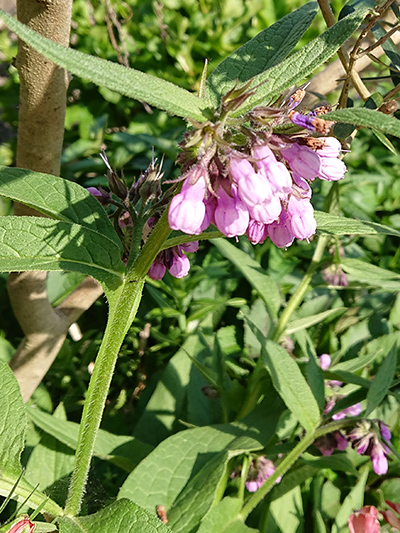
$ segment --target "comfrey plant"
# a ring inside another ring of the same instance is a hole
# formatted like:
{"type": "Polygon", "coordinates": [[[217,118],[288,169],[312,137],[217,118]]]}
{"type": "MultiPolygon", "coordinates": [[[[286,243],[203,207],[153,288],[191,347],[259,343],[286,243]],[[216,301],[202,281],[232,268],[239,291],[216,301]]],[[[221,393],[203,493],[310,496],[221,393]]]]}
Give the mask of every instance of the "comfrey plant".
{"type": "MultiPolygon", "coordinates": [[[[338,184],[345,176],[341,142],[334,136],[333,125],[374,128],[389,147],[385,134],[400,137],[400,125],[387,106],[379,111],[366,107],[345,108],[351,79],[364,100],[368,99],[353,68],[363,39],[389,5],[354,9],[324,33],[299,50],[291,53],[318,11],[317,3],[311,1],[264,31],[223,61],[208,78],[204,73],[198,96],[159,78],[74,51],[41,36],[30,28],[52,10],[29,2],[29,9],[45,9],[36,16],[24,12],[27,26],[0,11],[1,16],[21,40],[20,78],[36,70],[25,65],[23,52],[32,47],[57,65],[54,76],[64,70],[186,120],[188,128],[181,142],[178,160],[182,173],[177,180],[164,181],[162,166],[155,159],[129,187],[111,166],[103,152],[109,191],[99,186],[89,189],[55,176],[57,170],[35,166],[39,153],[31,164],[17,162],[22,168],[0,169],[0,193],[36,211],[0,217],[0,267],[2,271],[74,271],[96,279],[108,302],[108,321],[87,390],[80,425],[24,405],[16,379],[8,366],[2,363],[0,413],[4,429],[0,436],[0,494],[24,501],[35,513],[1,529],[5,532],[37,527],[33,520],[40,512],[53,525],[41,525],[41,531],[141,531],[204,533],[264,531],[281,520],[277,502],[295,492],[291,514],[298,516],[300,484],[322,470],[340,468],[357,478],[358,501],[368,480],[369,468],[350,460],[349,441],[360,456],[369,454],[376,474],[386,474],[388,454],[396,458],[385,423],[368,418],[389,394],[397,362],[396,342],[363,358],[353,353],[340,363],[340,347],[318,359],[308,328],[345,311],[342,306],[294,316],[307,294],[313,276],[325,266],[324,250],[346,235],[399,235],[397,230],[374,223],[339,216],[334,210],[338,184]],[[248,353],[232,363],[227,354],[231,340],[213,331],[215,316],[207,316],[204,328],[193,318],[177,366],[170,366],[166,382],[156,386],[134,430],[136,436],[112,434],[99,430],[120,348],[139,309],[145,283],[151,278],[156,286],[167,272],[178,279],[187,275],[190,267],[188,256],[205,239],[212,239],[219,252],[241,271],[260,298],[262,318],[236,297],[222,304],[241,308],[237,320],[244,320],[248,353]],[[73,466],[65,459],[65,470],[48,485],[70,475],[65,499],[46,494],[34,484],[32,452],[25,476],[20,461],[27,425],[27,412],[35,424],[75,450],[73,466]],[[278,248],[287,249],[297,240],[309,242],[310,266],[285,299],[284,291],[237,242],[244,235],[254,245],[270,241],[278,248]],[[343,55],[347,73],[338,109],[322,106],[306,109],[303,81],[319,66],[329,59],[363,23],[363,29],[348,60],[343,55]],[[93,454],[123,470],[124,482],[116,490],[117,500],[96,512],[80,517],[93,454]],[[313,210],[311,184],[319,179],[328,189],[323,213],[313,210]],[[383,360],[373,380],[360,375],[366,365],[374,363],[378,353],[383,360]],[[324,378],[330,385],[329,410],[324,402],[324,378]],[[273,487],[276,492],[259,514],[260,505],[273,487]],[[360,387],[344,395],[341,382],[360,387]],[[239,481],[229,475],[241,461],[239,481]],[[347,457],[338,459],[336,449],[347,457]],[[279,457],[274,464],[266,457],[279,457]],[[316,246],[311,240],[317,232],[316,246]]],[[[37,351],[44,350],[47,357],[62,345],[62,337],[82,306],[73,300],[57,307],[59,329],[37,339],[37,351]]],[[[23,343],[17,364],[10,362],[17,376],[31,355],[31,330],[25,327],[28,340],[23,343]]],[[[335,255],[335,269],[351,274],[354,263],[335,255]]],[[[37,287],[26,305],[50,304],[37,287]]],[[[337,531],[344,527],[350,512],[341,512],[337,519],[337,531]]],[[[33,52],[37,68],[49,63],[33,52]]],[[[350,133],[341,137],[348,147],[350,133]]],[[[319,2],[328,21],[325,2],[319,2]]],[[[394,282],[385,271],[387,286],[394,282]]],[[[336,283],[345,286],[343,276],[336,283]]],[[[26,310],[21,315],[36,315],[26,310]]]]}

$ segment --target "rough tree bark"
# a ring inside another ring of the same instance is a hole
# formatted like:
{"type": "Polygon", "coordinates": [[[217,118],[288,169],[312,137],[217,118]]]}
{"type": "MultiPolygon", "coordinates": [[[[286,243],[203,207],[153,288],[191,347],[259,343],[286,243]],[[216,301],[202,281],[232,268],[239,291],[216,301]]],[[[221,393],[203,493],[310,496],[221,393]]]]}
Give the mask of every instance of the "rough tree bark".
{"type": "MultiPolygon", "coordinates": [[[[47,299],[45,272],[27,272],[21,274],[13,273],[9,275],[8,290],[13,310],[26,336],[18,348],[10,363],[20,385],[24,401],[28,400],[42,379],[58,353],[65,339],[69,327],[98,297],[102,292],[100,286],[91,278],[86,279],[80,287],[55,310],[47,299]]],[[[18,54],[16,64],[20,78],[19,122],[17,146],[17,166],[54,175],[59,175],[63,139],[66,102],[66,92],[68,84],[67,73],[20,40],[18,46],[18,54]]],[[[72,0],[17,0],[17,18],[37,32],[64,46],[68,46],[71,22],[72,0]]],[[[15,204],[14,211],[17,215],[41,215],[35,211],[20,204],[15,204]]]]}

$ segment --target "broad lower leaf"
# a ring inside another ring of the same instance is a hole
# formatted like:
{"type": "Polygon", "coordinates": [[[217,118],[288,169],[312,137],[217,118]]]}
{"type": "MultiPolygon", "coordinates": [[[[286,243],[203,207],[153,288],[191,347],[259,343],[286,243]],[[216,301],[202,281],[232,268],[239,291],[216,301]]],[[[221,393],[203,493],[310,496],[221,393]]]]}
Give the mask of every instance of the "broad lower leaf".
{"type": "Polygon", "coordinates": [[[107,285],[119,282],[123,275],[125,268],[121,260],[120,247],[114,242],[95,231],[80,225],[39,217],[8,216],[0,218],[0,272],[42,270],[46,271],[55,270],[75,271],[90,275],[107,285]]]}
{"type": "Polygon", "coordinates": [[[270,314],[274,317],[276,317],[281,304],[281,297],[278,286],[273,279],[268,276],[256,261],[252,259],[249,255],[239,249],[225,239],[213,239],[212,242],[223,256],[230,260],[245,277],[262,298],[266,304],[270,314]]]}
{"type": "MultiPolygon", "coordinates": [[[[98,432],[94,448],[94,455],[100,458],[114,463],[129,472],[153,449],[152,446],[139,441],[131,436],[115,435],[104,430],[100,429],[98,432]]],[[[79,424],[74,422],[61,419],[45,413],[35,406],[30,406],[27,411],[28,415],[31,419],[40,429],[53,437],[58,441],[73,450],[77,448],[77,444],[79,429],[79,424]]]]}
{"type": "Polygon", "coordinates": [[[397,230],[391,227],[372,222],[353,219],[332,215],[331,214],[319,211],[315,211],[315,216],[317,223],[317,232],[332,235],[350,235],[354,234],[363,235],[391,235],[400,237],[400,231],[397,230]]]}
{"type": "Polygon", "coordinates": [[[79,224],[98,232],[114,242],[120,247],[122,254],[122,245],[104,209],[98,201],[81,186],[73,182],[55,176],[18,168],[0,167],[0,195],[21,203],[37,210],[53,219],[79,224]]]}
{"type": "Polygon", "coordinates": [[[161,79],[130,68],[62,46],[38,34],[0,9],[0,16],[7,25],[11,29],[23,40],[39,52],[59,66],[66,69],[73,74],[121,94],[147,103],[181,117],[189,117],[201,121],[205,119],[206,102],[195,95],[171,83],[161,79]]]}
{"type": "Polygon", "coordinates": [[[367,395],[367,406],[365,416],[369,416],[375,408],[379,406],[388,392],[392,382],[396,368],[398,351],[397,347],[395,344],[386,356],[381,364],[375,377],[372,382],[367,395]]]}
{"type": "Polygon", "coordinates": [[[239,498],[226,497],[213,507],[201,523],[197,533],[255,533],[259,530],[255,530],[245,525],[240,515],[240,513],[243,503],[239,498]]]}
{"type": "Polygon", "coordinates": [[[292,50],[312,22],[318,10],[317,2],[311,1],[279,20],[274,24],[261,32],[255,37],[242,46],[219,64],[207,80],[206,89],[206,97],[216,106],[220,97],[233,87],[236,81],[242,83],[270,68],[282,61],[292,50]]]}
{"type": "Polygon", "coordinates": [[[15,479],[21,474],[22,470],[20,463],[20,458],[25,442],[25,437],[27,421],[25,408],[18,383],[8,365],[0,361],[0,388],[1,392],[0,399],[0,470],[1,476],[8,477],[15,479]]]}
{"type": "Polygon", "coordinates": [[[104,508],[95,514],[81,517],[62,517],[58,519],[59,529],[60,533],[147,533],[166,533],[171,532],[171,529],[161,522],[161,521],[155,514],[151,514],[130,501],[125,499],[121,499],[104,508]]]}
{"type": "Polygon", "coordinates": [[[317,427],[320,421],[320,413],[317,402],[311,390],[294,359],[289,354],[286,350],[274,342],[266,339],[258,328],[247,319],[248,324],[256,335],[262,346],[262,360],[268,372],[270,373],[274,387],[286,405],[306,431],[311,431],[317,427]]]}
{"type": "Polygon", "coordinates": [[[126,497],[150,511],[154,509],[156,505],[163,505],[168,509],[174,502],[189,481],[196,476],[205,465],[216,455],[224,451],[251,451],[262,449],[263,445],[259,441],[259,433],[241,424],[228,424],[217,426],[209,426],[182,431],[161,442],[154,451],[147,456],[130,475],[122,486],[118,497],[126,497]]]}
{"type": "Polygon", "coordinates": [[[230,457],[227,452],[221,452],[205,465],[195,477],[188,483],[171,508],[168,513],[168,524],[175,533],[189,533],[193,531],[214,504],[218,494],[218,488],[221,481],[226,475],[226,471],[230,457]]]}
{"type": "Polygon", "coordinates": [[[394,117],[375,110],[364,108],[347,108],[336,110],[324,115],[324,119],[356,125],[374,129],[400,138],[400,121],[394,117]]]}
{"type": "Polygon", "coordinates": [[[254,77],[250,88],[256,89],[253,95],[249,97],[234,115],[241,115],[249,111],[254,107],[260,105],[264,105],[278,96],[286,89],[295,85],[301,80],[305,78],[309,75],[319,66],[332,56],[337,50],[352,34],[359,26],[367,13],[368,9],[360,9],[360,10],[346,17],[297,52],[291,55],[281,63],[265,71],[261,74],[254,77]]]}

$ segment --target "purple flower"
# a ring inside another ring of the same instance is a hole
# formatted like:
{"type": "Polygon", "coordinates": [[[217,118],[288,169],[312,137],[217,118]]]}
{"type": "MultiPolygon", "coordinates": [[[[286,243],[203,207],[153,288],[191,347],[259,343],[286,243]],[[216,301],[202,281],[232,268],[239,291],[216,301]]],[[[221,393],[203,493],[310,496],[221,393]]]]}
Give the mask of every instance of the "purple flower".
{"type": "Polygon", "coordinates": [[[314,217],[314,210],[309,200],[307,199],[298,199],[293,194],[290,198],[288,205],[288,215],[290,218],[290,225],[292,234],[299,239],[308,239],[315,234],[316,228],[316,221],[314,217]]]}
{"type": "Polygon", "coordinates": [[[217,204],[214,214],[215,223],[217,228],[227,237],[232,237],[242,235],[245,233],[249,223],[249,213],[245,205],[238,196],[236,188],[232,186],[232,197],[227,193],[221,185],[217,192],[218,197],[217,204]]]}
{"type": "Polygon", "coordinates": [[[185,179],[180,193],[173,197],[169,208],[168,219],[171,229],[176,230],[180,230],[185,233],[190,234],[200,234],[202,230],[201,228],[205,215],[205,205],[203,201],[206,189],[206,183],[204,177],[200,175],[197,168],[185,179]]]}
{"type": "Polygon", "coordinates": [[[163,278],[167,268],[171,275],[177,278],[181,278],[187,275],[190,269],[190,263],[188,257],[182,252],[186,252],[188,253],[198,251],[198,241],[192,241],[194,242],[187,243],[169,248],[160,252],[159,253],[151,266],[148,272],[149,277],[155,280],[159,280],[163,278]]]}
{"type": "Polygon", "coordinates": [[[334,181],[342,179],[346,171],[346,166],[341,160],[337,159],[338,151],[338,147],[337,143],[341,144],[336,139],[330,140],[332,138],[321,138],[317,140],[323,144],[317,144],[315,150],[306,145],[301,145],[294,143],[282,152],[283,157],[287,160],[291,169],[298,175],[306,179],[313,180],[317,177],[324,180],[334,181]]]}
{"type": "Polygon", "coordinates": [[[328,355],[330,354],[322,354],[319,359],[320,364],[320,368],[325,371],[326,370],[328,370],[331,364],[331,357],[328,355]]]}
{"type": "Polygon", "coordinates": [[[294,236],[292,232],[291,227],[290,220],[284,208],[282,208],[280,215],[278,220],[272,223],[268,227],[268,234],[272,242],[277,246],[281,248],[285,248],[291,245],[294,239],[294,236]]]}
{"type": "Polygon", "coordinates": [[[254,156],[261,175],[264,175],[269,183],[272,193],[281,199],[285,198],[292,192],[292,181],[291,176],[285,165],[277,161],[271,149],[265,145],[254,147],[254,156]]]}
{"type": "Polygon", "coordinates": [[[388,462],[386,456],[390,454],[390,450],[386,443],[390,444],[391,433],[385,424],[381,420],[375,421],[364,420],[357,423],[356,427],[350,432],[348,436],[352,443],[353,448],[361,455],[370,455],[374,472],[378,475],[383,475],[387,473],[388,467],[388,462]]]}
{"type": "Polygon", "coordinates": [[[345,436],[339,431],[334,431],[323,436],[319,438],[314,441],[314,445],[318,448],[323,455],[328,456],[332,454],[335,449],[342,451],[346,449],[348,445],[348,442],[345,436]]]}
{"type": "Polygon", "coordinates": [[[361,413],[362,409],[361,403],[357,403],[333,415],[332,414],[332,419],[336,421],[339,420],[343,419],[348,416],[353,416],[353,417],[357,416],[361,413]]]}
{"type": "Polygon", "coordinates": [[[251,218],[247,229],[246,234],[250,242],[253,244],[263,243],[268,236],[268,229],[266,225],[251,218]]]}
{"type": "Polygon", "coordinates": [[[267,179],[260,172],[256,173],[248,160],[244,159],[232,158],[230,165],[230,172],[237,186],[238,196],[248,208],[265,202],[269,202],[272,198],[272,192],[267,179]]]}
{"type": "MultiPolygon", "coordinates": [[[[261,456],[251,462],[246,482],[245,484],[248,491],[251,492],[256,492],[263,484],[275,471],[275,467],[272,461],[262,456],[261,456]]],[[[281,476],[276,479],[275,483],[279,483],[281,480],[281,476]]]]}

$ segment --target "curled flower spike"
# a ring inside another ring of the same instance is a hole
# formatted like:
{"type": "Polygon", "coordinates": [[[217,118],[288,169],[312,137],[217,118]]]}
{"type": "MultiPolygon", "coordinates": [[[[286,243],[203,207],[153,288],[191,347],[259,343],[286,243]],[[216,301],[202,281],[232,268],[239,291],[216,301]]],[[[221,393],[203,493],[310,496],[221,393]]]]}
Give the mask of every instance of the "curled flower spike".
{"type": "Polygon", "coordinates": [[[294,91],[289,98],[280,98],[281,107],[264,106],[255,108],[239,120],[229,121],[229,113],[252,94],[249,85],[233,89],[222,98],[221,109],[215,114],[214,119],[201,123],[192,123],[193,129],[187,132],[181,146],[179,161],[183,166],[182,189],[171,202],[168,217],[170,228],[190,234],[199,234],[213,223],[226,237],[236,237],[246,234],[252,244],[264,242],[268,237],[276,246],[286,248],[296,239],[308,241],[316,232],[316,223],[311,202],[311,189],[308,182],[318,177],[325,180],[343,179],[347,167],[338,159],[341,149],[340,142],[332,137],[312,136],[309,131],[319,134],[327,135],[332,124],[320,117],[329,110],[321,106],[305,116],[294,110],[306,94],[303,88],[294,91]],[[281,134],[274,131],[275,126],[289,125],[290,121],[300,124],[307,130],[299,134],[281,134]]]}

